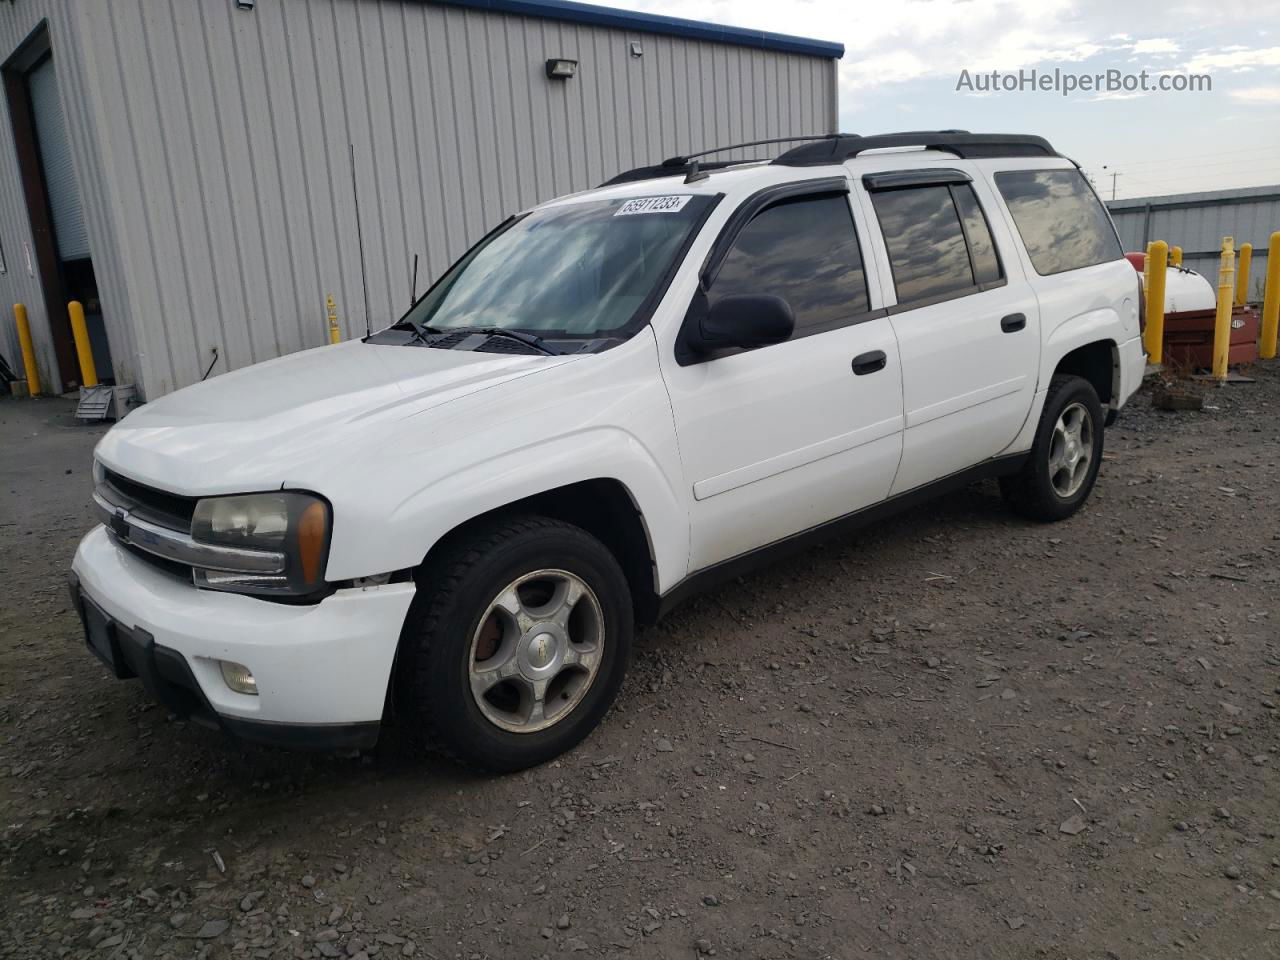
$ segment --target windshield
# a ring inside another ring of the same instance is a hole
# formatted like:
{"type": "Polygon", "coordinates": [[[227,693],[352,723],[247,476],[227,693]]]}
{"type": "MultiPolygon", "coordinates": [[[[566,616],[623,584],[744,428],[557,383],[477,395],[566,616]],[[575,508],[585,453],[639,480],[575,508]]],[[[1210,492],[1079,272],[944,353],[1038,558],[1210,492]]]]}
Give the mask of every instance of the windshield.
{"type": "Polygon", "coordinates": [[[493,327],[529,332],[541,337],[608,337],[622,334],[653,292],[657,292],[685,241],[715,197],[686,195],[586,201],[537,210],[492,235],[458,261],[403,319],[441,331],[464,327],[493,327]]]}

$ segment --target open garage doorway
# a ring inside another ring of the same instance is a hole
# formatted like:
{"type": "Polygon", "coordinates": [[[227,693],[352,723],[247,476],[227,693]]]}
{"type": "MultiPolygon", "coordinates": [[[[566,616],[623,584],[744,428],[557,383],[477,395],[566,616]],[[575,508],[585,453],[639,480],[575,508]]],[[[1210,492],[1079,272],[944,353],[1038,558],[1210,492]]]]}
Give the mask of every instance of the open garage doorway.
{"type": "Polygon", "coordinates": [[[83,303],[98,380],[113,383],[112,365],[85,224],[83,206],[75,175],[67,125],[60,98],[55,58],[46,28],[40,28],[4,66],[3,75],[26,204],[31,223],[35,262],[49,319],[63,391],[79,386],[80,376],[67,308],[68,301],[77,300],[83,303]]]}

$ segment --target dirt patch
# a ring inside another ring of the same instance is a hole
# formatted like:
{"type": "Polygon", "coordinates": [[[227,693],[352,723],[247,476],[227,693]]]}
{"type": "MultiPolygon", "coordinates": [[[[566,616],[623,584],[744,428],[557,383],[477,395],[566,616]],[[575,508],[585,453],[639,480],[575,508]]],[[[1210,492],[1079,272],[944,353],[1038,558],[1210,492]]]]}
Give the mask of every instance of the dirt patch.
{"type": "Polygon", "coordinates": [[[1280,637],[1275,610],[1280,567],[1280,371],[1273,363],[1252,384],[1211,391],[1204,413],[1156,413],[1144,393],[1111,431],[1099,487],[1085,512],[1062,525],[1036,526],[1012,518],[989,483],[817,549],[692,602],[643,635],[623,698],[594,737],[563,760],[511,778],[476,778],[442,762],[413,765],[390,750],[349,761],[242,747],[170,718],[134,685],[112,681],[84,649],[63,581],[78,536],[88,528],[89,454],[100,430],[75,426],[60,403],[0,403],[0,831],[0,955],[7,957],[676,957],[1077,957],[1270,957],[1280,954],[1280,851],[1276,764],[1280,637]]]}

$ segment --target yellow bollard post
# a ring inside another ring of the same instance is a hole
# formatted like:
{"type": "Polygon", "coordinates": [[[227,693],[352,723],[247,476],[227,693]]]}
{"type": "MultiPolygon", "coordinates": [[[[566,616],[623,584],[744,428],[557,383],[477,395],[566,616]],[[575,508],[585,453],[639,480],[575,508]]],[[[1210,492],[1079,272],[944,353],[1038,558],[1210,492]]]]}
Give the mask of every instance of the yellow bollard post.
{"type": "Polygon", "coordinates": [[[81,375],[81,379],[83,387],[94,387],[98,385],[98,381],[82,304],[77,301],[67,303],[81,375]]]}
{"type": "Polygon", "coordinates": [[[40,393],[40,381],[35,359],[34,347],[29,324],[27,310],[24,304],[19,303],[14,305],[15,319],[27,382],[28,394],[34,397],[40,393]]]}
{"type": "Polygon", "coordinates": [[[330,343],[335,344],[339,343],[341,339],[340,330],[336,310],[336,305],[333,296],[329,294],[326,301],[327,305],[329,332],[330,343]]]}
{"type": "Polygon", "coordinates": [[[1176,245],[1171,248],[1169,262],[1170,265],[1176,267],[1182,267],[1183,251],[1181,247],[1176,245]]]}
{"type": "Polygon", "coordinates": [[[1264,359],[1276,358],[1277,351],[1277,336],[1280,325],[1280,230],[1271,234],[1269,245],[1262,317],[1261,339],[1259,356],[1264,359]]]}
{"type": "Polygon", "coordinates": [[[1235,255],[1232,237],[1225,237],[1222,243],[1213,345],[1213,378],[1221,383],[1226,381],[1227,374],[1234,286],[1235,255]]]}
{"type": "Polygon", "coordinates": [[[1252,244],[1247,242],[1240,246],[1236,280],[1235,305],[1244,305],[1248,299],[1248,285],[1252,254],[1252,244]]]}
{"type": "Polygon", "coordinates": [[[1155,241],[1148,245],[1146,260],[1146,323],[1144,343],[1150,364],[1162,364],[1168,246],[1164,241],[1155,241]]]}

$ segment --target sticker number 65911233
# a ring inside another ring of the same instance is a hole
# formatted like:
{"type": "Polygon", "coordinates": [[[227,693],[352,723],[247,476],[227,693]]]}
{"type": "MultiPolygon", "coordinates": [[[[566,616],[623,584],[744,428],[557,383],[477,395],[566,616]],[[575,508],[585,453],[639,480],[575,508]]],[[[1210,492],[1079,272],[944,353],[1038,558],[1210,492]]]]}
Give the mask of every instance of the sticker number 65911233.
{"type": "Polygon", "coordinates": [[[691,199],[691,195],[669,195],[663,196],[636,198],[630,199],[623,203],[616,212],[614,216],[663,213],[671,213],[680,211],[691,199]]]}

